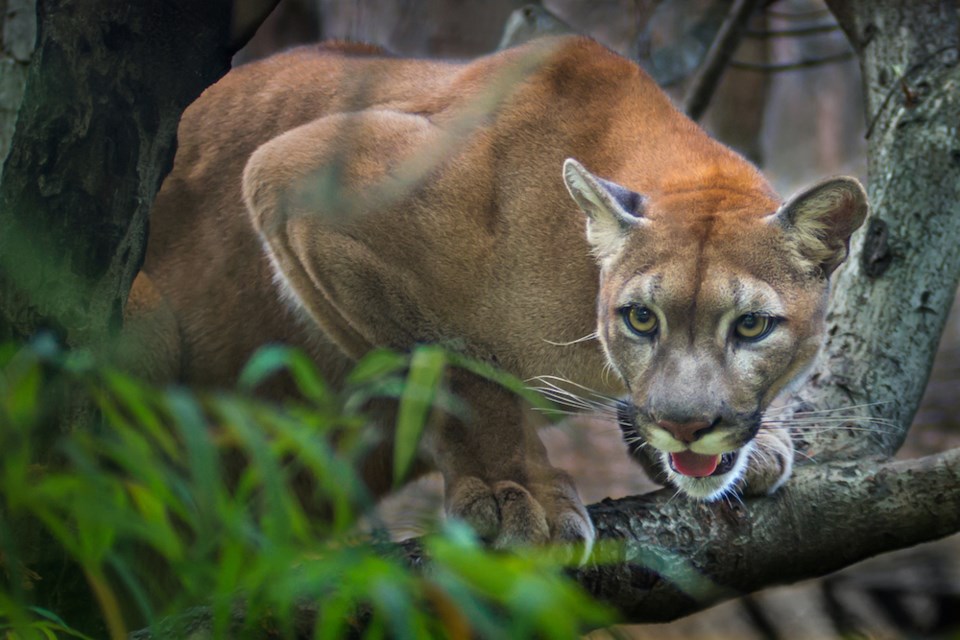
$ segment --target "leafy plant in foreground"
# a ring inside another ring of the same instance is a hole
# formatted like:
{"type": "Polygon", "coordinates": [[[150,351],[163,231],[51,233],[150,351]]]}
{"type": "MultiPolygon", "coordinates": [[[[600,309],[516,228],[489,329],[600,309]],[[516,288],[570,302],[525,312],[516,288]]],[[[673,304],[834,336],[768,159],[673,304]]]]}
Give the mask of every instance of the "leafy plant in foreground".
{"type": "Polygon", "coordinates": [[[340,638],[349,631],[368,637],[567,637],[610,620],[609,612],[588,599],[563,573],[563,565],[550,553],[530,551],[515,555],[488,552],[465,526],[452,521],[422,541],[429,566],[416,571],[384,536],[361,531],[360,518],[370,518],[373,502],[355,472],[356,462],[379,441],[366,413],[372,401],[387,398],[399,401],[395,463],[399,482],[415,456],[417,440],[432,411],[462,412],[466,409],[443,388],[445,367],[464,366],[525,394],[522,384],[489,368],[431,346],[406,355],[378,350],[359,362],[341,391],[328,388],[304,354],[277,346],[257,353],[241,376],[239,394],[195,394],[180,388],[156,389],[78,356],[66,356],[42,341],[27,347],[0,350],[0,614],[0,631],[8,638],[88,637],[35,601],[36,583],[53,577],[33,574],[21,531],[37,530],[81,569],[110,638],[124,638],[136,625],[151,624],[155,636],[176,637],[198,616],[165,617],[199,610],[217,637],[262,637],[268,632],[289,637],[340,638]],[[88,399],[104,418],[95,433],[53,429],[45,421],[49,404],[68,397],[88,399]],[[250,390],[276,374],[291,376],[303,400],[276,406],[250,397],[250,390]]]}

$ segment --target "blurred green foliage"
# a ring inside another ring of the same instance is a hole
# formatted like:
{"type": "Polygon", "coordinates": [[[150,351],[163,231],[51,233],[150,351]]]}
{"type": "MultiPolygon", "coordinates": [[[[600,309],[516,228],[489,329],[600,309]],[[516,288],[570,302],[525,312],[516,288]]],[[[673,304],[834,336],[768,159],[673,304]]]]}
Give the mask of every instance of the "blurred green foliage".
{"type": "Polygon", "coordinates": [[[240,377],[238,394],[196,394],[181,388],[156,389],[77,355],[65,355],[43,339],[27,347],[0,347],[0,636],[7,639],[88,637],[36,601],[37,583],[53,577],[36,574],[30,564],[32,541],[19,534],[29,522],[53,546],[42,553],[63,553],[80,568],[107,634],[120,639],[142,624],[151,624],[153,637],[182,637],[198,616],[176,614],[200,610],[216,637],[278,637],[523,637],[566,638],[611,621],[610,611],[590,600],[564,573],[563,563],[545,549],[512,554],[488,552],[465,525],[450,521],[422,540],[428,566],[417,569],[385,537],[362,532],[359,520],[372,518],[373,501],[355,472],[356,463],[379,439],[363,412],[372,398],[395,398],[399,404],[395,459],[399,478],[415,456],[417,440],[433,408],[460,413],[465,407],[443,389],[444,368],[457,365],[497,380],[520,393],[527,393],[519,381],[431,346],[407,355],[378,350],[359,362],[343,389],[331,390],[317,374],[312,362],[299,352],[274,346],[256,354],[240,377]],[[57,402],[79,397],[94,404],[103,418],[95,432],[71,431],[51,422],[57,402]],[[303,399],[280,406],[255,399],[249,392],[280,371],[293,378],[303,399]],[[314,478],[307,504],[325,504],[326,517],[318,517],[303,506],[303,476],[314,478]]]}

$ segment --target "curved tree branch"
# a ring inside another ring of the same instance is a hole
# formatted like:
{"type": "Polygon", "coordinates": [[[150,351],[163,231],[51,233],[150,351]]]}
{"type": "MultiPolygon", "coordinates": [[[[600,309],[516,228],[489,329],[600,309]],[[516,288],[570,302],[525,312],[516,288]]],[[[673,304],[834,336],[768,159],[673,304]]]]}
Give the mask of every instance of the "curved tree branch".
{"type": "Polygon", "coordinates": [[[677,619],[727,599],[770,586],[824,575],[876,554],[924,542],[960,531],[960,449],[911,461],[860,460],[805,466],[775,497],[747,499],[742,503],[697,503],[673,497],[672,490],[596,504],[589,509],[603,541],[613,541],[620,562],[579,570],[576,577],[593,595],[614,605],[628,622],[656,622],[677,619]]]}
{"type": "MultiPolygon", "coordinates": [[[[590,506],[590,514],[597,528],[603,563],[574,570],[573,576],[592,596],[617,608],[624,623],[667,622],[699,611],[717,603],[770,586],[821,576],[880,553],[917,544],[960,531],[960,448],[912,461],[861,460],[806,466],[774,497],[746,499],[743,503],[703,503],[675,497],[672,490],[602,502],[590,506]]],[[[208,607],[200,607],[162,622],[156,630],[143,629],[132,636],[140,640],[166,636],[169,631],[198,633],[212,629],[213,619],[208,607]]],[[[319,611],[315,603],[303,602],[291,615],[299,636],[310,637],[319,611]]],[[[430,563],[417,539],[398,545],[412,567],[422,568],[430,563]]],[[[243,626],[243,610],[237,610],[234,625],[243,626]]]]}

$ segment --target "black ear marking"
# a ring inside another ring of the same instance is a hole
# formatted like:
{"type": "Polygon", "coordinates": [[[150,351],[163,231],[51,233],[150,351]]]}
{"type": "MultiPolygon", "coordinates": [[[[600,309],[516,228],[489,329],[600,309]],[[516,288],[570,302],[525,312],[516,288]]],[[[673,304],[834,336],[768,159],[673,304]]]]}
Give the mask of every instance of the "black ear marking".
{"type": "Polygon", "coordinates": [[[587,238],[594,254],[600,258],[615,255],[622,249],[628,237],[646,224],[647,220],[643,216],[644,197],[612,182],[593,175],[574,159],[568,157],[563,164],[563,177],[565,185],[570,195],[587,217],[587,238]]]}
{"type": "Polygon", "coordinates": [[[624,212],[638,218],[643,216],[643,212],[646,199],[643,195],[628,189],[616,183],[597,177],[598,182],[607,190],[624,212]]]}

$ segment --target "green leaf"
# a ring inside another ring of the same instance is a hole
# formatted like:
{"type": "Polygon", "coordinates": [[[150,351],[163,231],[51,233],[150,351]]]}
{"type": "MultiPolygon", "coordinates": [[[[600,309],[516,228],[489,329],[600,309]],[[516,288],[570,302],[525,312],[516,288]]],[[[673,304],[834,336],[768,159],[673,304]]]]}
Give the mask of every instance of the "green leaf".
{"type": "Polygon", "coordinates": [[[497,384],[521,397],[535,408],[542,410],[547,417],[554,417],[561,420],[564,416],[556,413],[557,407],[536,390],[532,389],[522,380],[502,370],[491,364],[456,353],[449,353],[448,357],[451,364],[497,384]]]}
{"type": "Polygon", "coordinates": [[[278,345],[268,345],[256,351],[242,371],[238,379],[238,388],[245,393],[252,393],[255,388],[280,371],[288,371],[303,396],[312,401],[319,407],[327,409],[332,406],[333,395],[319,374],[315,363],[301,351],[290,347],[278,345]]]}
{"type": "Polygon", "coordinates": [[[0,415],[6,414],[5,419],[10,421],[8,425],[23,428],[35,422],[39,415],[41,386],[43,379],[40,368],[34,364],[14,377],[8,378],[3,386],[4,397],[0,403],[0,415]]]}
{"type": "Polygon", "coordinates": [[[30,606],[29,610],[38,616],[51,621],[67,629],[68,627],[67,623],[59,616],[55,613],[47,609],[37,606],[30,606]]]}
{"type": "MultiPolygon", "coordinates": [[[[72,637],[78,638],[82,640],[92,640],[90,637],[72,628],[59,616],[55,613],[47,609],[36,606],[31,606],[27,608],[37,616],[53,623],[53,626],[43,623],[33,625],[33,627],[39,629],[48,637],[56,639],[58,636],[54,631],[60,631],[72,637]]],[[[14,633],[13,638],[19,637],[14,633]]]]}
{"type": "Polygon", "coordinates": [[[399,484],[406,476],[412,463],[415,458],[421,435],[439,387],[442,382],[447,360],[446,352],[438,346],[429,345],[416,348],[412,356],[406,386],[400,401],[395,435],[394,456],[394,483],[399,484]]]}
{"type": "Polygon", "coordinates": [[[243,393],[252,393],[254,389],[274,374],[288,368],[290,349],[279,345],[268,345],[257,350],[245,365],[238,378],[237,386],[243,393]]]}
{"type": "Polygon", "coordinates": [[[361,358],[347,377],[346,382],[351,385],[359,385],[369,383],[375,380],[380,379],[403,370],[409,363],[409,356],[386,349],[376,349],[361,358]]]}

